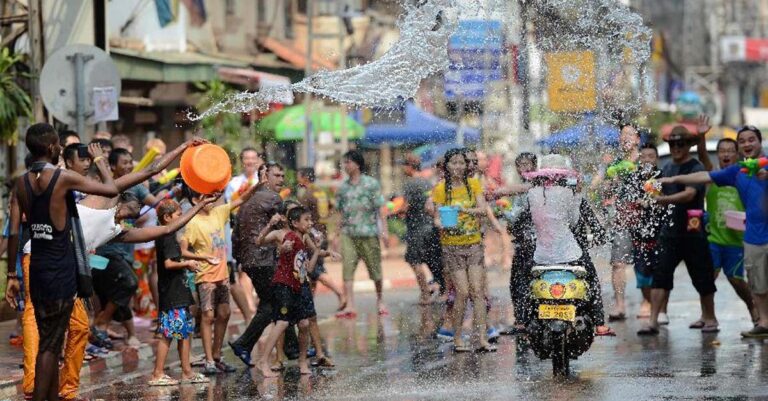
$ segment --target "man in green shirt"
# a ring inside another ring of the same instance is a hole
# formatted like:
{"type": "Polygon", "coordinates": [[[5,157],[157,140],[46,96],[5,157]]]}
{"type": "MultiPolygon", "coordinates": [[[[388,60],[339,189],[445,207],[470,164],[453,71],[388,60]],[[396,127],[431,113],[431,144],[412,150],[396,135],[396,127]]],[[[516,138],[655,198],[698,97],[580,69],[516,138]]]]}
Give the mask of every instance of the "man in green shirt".
{"type": "MultiPolygon", "coordinates": [[[[714,183],[709,185],[706,196],[706,205],[708,216],[707,228],[710,253],[712,257],[716,276],[722,270],[738,295],[746,305],[753,321],[757,320],[758,314],[755,308],[749,286],[746,280],[744,264],[743,233],[727,227],[725,213],[729,211],[745,212],[745,210],[736,187],[720,186],[714,183]]],[[[719,141],[716,148],[720,169],[724,169],[737,163],[739,159],[738,148],[738,143],[732,139],[724,138],[719,141]]],[[[697,152],[700,159],[708,171],[712,171],[713,167],[706,148],[706,140],[704,135],[700,135],[697,152]]],[[[708,122],[704,122],[707,127],[708,122]]]]}

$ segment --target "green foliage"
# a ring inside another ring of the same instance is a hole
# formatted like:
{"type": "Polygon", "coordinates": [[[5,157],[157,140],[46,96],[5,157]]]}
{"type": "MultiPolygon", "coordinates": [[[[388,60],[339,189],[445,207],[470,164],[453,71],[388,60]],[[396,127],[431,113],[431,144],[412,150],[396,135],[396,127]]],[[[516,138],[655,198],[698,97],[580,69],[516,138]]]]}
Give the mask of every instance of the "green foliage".
{"type": "Polygon", "coordinates": [[[26,117],[32,120],[32,101],[30,97],[18,83],[19,78],[29,78],[28,74],[17,71],[15,67],[20,61],[20,56],[11,55],[8,48],[3,48],[0,52],[0,139],[7,141],[12,142],[17,138],[18,120],[21,117],[26,117]]]}
{"type": "MultiPolygon", "coordinates": [[[[201,122],[201,127],[203,131],[203,137],[216,144],[223,147],[229,153],[234,166],[236,163],[236,158],[243,146],[243,135],[247,132],[242,123],[241,113],[218,113],[216,115],[204,118],[201,122]]],[[[203,92],[203,96],[200,102],[196,106],[198,110],[206,110],[219,101],[234,94],[235,90],[219,80],[215,80],[208,82],[198,82],[194,84],[195,88],[203,92]]]]}

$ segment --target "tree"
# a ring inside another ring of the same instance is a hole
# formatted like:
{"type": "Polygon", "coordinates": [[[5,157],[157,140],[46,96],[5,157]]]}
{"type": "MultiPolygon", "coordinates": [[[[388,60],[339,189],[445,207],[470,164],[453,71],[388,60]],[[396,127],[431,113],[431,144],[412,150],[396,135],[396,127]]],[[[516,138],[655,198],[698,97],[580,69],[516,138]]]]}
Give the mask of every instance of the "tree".
{"type": "MultiPolygon", "coordinates": [[[[205,138],[223,147],[232,156],[238,154],[243,146],[243,134],[247,132],[242,125],[242,117],[240,113],[235,113],[223,112],[202,119],[201,124],[205,138]]],[[[203,96],[196,106],[198,110],[206,110],[218,102],[234,94],[235,90],[219,80],[214,80],[207,82],[196,82],[194,87],[203,92],[203,96]]]]}
{"type": "Polygon", "coordinates": [[[8,48],[3,48],[0,52],[0,139],[10,142],[14,142],[17,137],[18,123],[19,118],[24,117],[32,119],[32,99],[19,84],[19,80],[29,78],[29,74],[20,71],[16,68],[21,59],[20,56],[12,55],[8,48]]]}

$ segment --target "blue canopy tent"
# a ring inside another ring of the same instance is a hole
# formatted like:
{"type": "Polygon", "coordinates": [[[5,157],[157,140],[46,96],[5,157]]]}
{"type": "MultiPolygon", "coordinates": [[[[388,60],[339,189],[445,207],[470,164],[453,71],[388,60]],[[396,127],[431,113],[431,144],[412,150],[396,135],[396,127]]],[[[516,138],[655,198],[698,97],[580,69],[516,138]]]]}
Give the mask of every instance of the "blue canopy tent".
{"type": "MultiPolygon", "coordinates": [[[[459,126],[452,122],[440,118],[421,110],[411,102],[406,102],[405,107],[405,118],[403,124],[371,124],[367,126],[362,142],[363,146],[373,146],[385,143],[395,146],[410,145],[417,145],[427,143],[445,143],[458,142],[459,126]]],[[[463,126],[462,130],[465,144],[473,144],[480,142],[480,130],[463,126]]]]}
{"type": "Polygon", "coordinates": [[[615,126],[604,124],[600,124],[595,120],[594,116],[588,116],[575,125],[553,133],[548,137],[537,142],[538,145],[547,147],[551,149],[558,148],[564,148],[576,146],[581,143],[588,143],[601,144],[607,146],[618,146],[619,138],[619,129],[615,126]]]}

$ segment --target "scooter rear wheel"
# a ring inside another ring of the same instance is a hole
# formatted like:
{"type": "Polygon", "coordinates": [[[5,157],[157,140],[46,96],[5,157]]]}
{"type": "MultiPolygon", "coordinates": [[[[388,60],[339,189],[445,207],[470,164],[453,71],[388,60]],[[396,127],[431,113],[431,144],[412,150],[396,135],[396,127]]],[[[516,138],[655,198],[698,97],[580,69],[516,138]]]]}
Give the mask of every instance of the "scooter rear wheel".
{"type": "Polygon", "coordinates": [[[565,376],[569,375],[569,366],[570,358],[568,357],[567,346],[567,335],[564,332],[552,340],[553,347],[551,355],[554,376],[565,376]]]}

